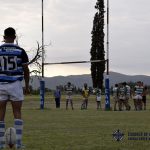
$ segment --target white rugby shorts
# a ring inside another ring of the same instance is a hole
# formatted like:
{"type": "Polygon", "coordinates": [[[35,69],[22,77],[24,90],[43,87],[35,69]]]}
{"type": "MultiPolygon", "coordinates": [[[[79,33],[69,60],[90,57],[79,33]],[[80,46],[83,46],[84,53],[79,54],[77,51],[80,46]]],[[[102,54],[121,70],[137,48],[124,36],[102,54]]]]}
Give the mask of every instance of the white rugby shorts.
{"type": "Polygon", "coordinates": [[[138,100],[142,100],[142,96],[141,95],[137,95],[133,97],[135,98],[133,99],[138,100]]]}
{"type": "Polygon", "coordinates": [[[72,95],[67,95],[66,98],[68,100],[72,100],[72,95]]]}
{"type": "Polygon", "coordinates": [[[121,100],[125,100],[125,96],[120,96],[119,99],[121,100]]]}
{"type": "Polygon", "coordinates": [[[101,101],[101,96],[97,96],[96,99],[96,101],[99,101],[97,102],[101,101]]]}
{"type": "Polygon", "coordinates": [[[23,101],[24,99],[23,90],[21,81],[16,81],[12,83],[0,83],[0,101],[4,101],[8,100],[15,101],[23,101]]]}

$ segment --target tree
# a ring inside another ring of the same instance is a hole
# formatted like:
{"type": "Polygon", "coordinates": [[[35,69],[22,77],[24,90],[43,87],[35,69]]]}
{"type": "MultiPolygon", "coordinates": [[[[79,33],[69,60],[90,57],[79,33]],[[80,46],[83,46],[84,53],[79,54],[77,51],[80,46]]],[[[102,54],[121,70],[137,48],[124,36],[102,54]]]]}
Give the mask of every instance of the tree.
{"type": "MultiPolygon", "coordinates": [[[[91,33],[92,35],[92,41],[90,55],[91,53],[91,60],[105,60],[104,42],[104,0],[97,0],[95,7],[95,8],[97,11],[94,17],[93,24],[93,28],[91,33]]],[[[91,63],[91,74],[94,88],[98,88],[102,89],[103,85],[103,76],[105,69],[105,61],[100,61],[102,62],[91,63]]]]}
{"type": "Polygon", "coordinates": [[[41,58],[42,60],[42,46],[39,45],[39,42],[37,42],[38,49],[37,47],[36,52],[33,58],[32,57],[32,61],[31,59],[28,65],[32,65],[33,69],[30,71],[30,75],[40,78],[40,75],[42,71],[41,58]]]}

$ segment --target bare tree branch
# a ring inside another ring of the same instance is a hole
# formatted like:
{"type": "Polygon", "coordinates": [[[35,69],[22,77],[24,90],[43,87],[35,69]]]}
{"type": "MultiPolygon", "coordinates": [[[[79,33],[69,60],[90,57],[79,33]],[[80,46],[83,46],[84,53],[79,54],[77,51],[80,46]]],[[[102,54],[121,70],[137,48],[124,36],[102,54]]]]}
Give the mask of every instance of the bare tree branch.
{"type": "MultiPolygon", "coordinates": [[[[42,71],[42,65],[41,61],[42,57],[42,46],[41,47],[38,41],[37,42],[37,47],[35,55],[29,62],[28,65],[33,65],[34,67],[34,68],[30,73],[30,74],[34,74],[36,77],[40,78],[40,75],[42,71]]],[[[51,43],[47,45],[44,45],[44,50],[45,48],[45,47],[49,46],[50,44],[51,46],[51,43]]],[[[44,54],[45,52],[46,51],[43,52],[44,54]]]]}
{"type": "Polygon", "coordinates": [[[32,60],[30,61],[29,61],[28,65],[32,64],[33,63],[38,61],[42,56],[42,46],[39,45],[39,42],[37,42],[38,48],[36,50],[36,54],[32,60]]]}

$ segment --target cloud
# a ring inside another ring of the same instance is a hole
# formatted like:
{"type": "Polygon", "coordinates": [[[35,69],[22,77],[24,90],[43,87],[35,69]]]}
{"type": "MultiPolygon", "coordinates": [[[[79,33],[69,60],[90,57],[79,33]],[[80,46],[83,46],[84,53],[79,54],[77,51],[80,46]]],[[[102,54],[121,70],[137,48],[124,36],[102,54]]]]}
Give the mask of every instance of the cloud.
{"type": "MultiPolygon", "coordinates": [[[[94,8],[96,1],[90,0],[44,0],[44,39],[46,44],[52,43],[52,45],[46,48],[46,62],[66,61],[77,60],[85,60],[90,59],[91,37],[91,32],[93,24],[93,20],[95,12],[94,8]]],[[[148,0],[138,0],[134,1],[128,0],[110,0],[110,69],[114,71],[118,71],[120,72],[134,74],[138,73],[145,74],[149,74],[147,67],[150,63],[149,59],[150,51],[149,53],[150,25],[150,13],[149,9],[150,1],[148,0]]],[[[11,26],[15,27],[19,36],[20,34],[19,44],[29,51],[32,49],[37,47],[36,42],[37,41],[41,42],[41,0],[36,1],[34,0],[28,0],[24,1],[16,0],[7,0],[3,1],[0,1],[1,10],[0,11],[1,24],[0,27],[0,35],[3,35],[3,31],[6,27],[11,26]]],[[[76,70],[74,73],[79,72],[83,73],[89,71],[89,64],[82,67],[78,64],[75,69],[73,65],[71,70],[76,70]]],[[[50,75],[51,69],[47,69],[47,75],[50,75]]],[[[32,57],[32,53],[30,51],[28,56],[32,57]]],[[[105,49],[106,47],[106,36],[105,38],[105,49]]],[[[105,27],[105,33],[106,31],[106,25],[105,27]]]]}
{"type": "Polygon", "coordinates": [[[110,11],[110,17],[111,15],[110,22],[110,59],[112,60],[111,67],[113,69],[119,71],[119,70],[124,73],[137,74],[135,73],[142,74],[146,74],[150,75],[150,72],[148,71],[146,66],[150,63],[148,56],[149,54],[149,49],[148,51],[149,44],[148,40],[150,37],[149,30],[150,32],[149,24],[150,26],[150,17],[149,6],[150,2],[147,0],[143,1],[139,0],[134,1],[123,0],[119,1],[111,1],[110,6],[111,6],[110,11]]]}

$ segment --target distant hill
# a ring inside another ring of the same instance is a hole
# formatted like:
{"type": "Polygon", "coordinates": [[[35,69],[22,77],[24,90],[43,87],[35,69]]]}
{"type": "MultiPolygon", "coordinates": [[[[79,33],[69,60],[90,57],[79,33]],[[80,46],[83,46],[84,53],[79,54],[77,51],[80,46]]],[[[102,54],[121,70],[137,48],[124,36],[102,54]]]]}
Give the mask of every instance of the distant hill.
{"type": "Polygon", "coordinates": [[[128,82],[132,81],[133,82],[142,81],[144,84],[149,85],[150,85],[150,76],[142,75],[127,75],[114,72],[110,72],[110,85],[115,85],[113,84],[125,81],[128,82]]]}
{"type": "MultiPolygon", "coordinates": [[[[92,83],[91,76],[87,74],[88,75],[77,75],[63,76],[47,77],[43,78],[45,79],[45,86],[50,89],[56,89],[54,88],[58,85],[66,85],[67,82],[71,82],[73,84],[77,87],[82,87],[85,82],[90,86],[92,86],[92,83]]],[[[39,87],[39,81],[38,79],[34,77],[32,82],[31,84],[34,89],[39,87]]]]}
{"type": "MultiPolygon", "coordinates": [[[[75,85],[77,87],[82,87],[85,82],[89,85],[87,86],[92,86],[92,82],[91,75],[87,74],[82,74],[84,75],[77,75],[63,76],[47,77],[45,77],[45,83],[47,88],[52,89],[56,89],[54,88],[58,85],[64,85],[69,81],[75,85]]],[[[127,75],[114,72],[110,72],[110,86],[112,86],[116,83],[122,82],[126,81],[127,82],[133,81],[132,82],[140,81],[139,80],[144,82],[144,84],[149,85],[150,85],[150,76],[140,75],[127,75]]],[[[37,78],[33,77],[33,82],[31,84],[34,89],[37,89],[39,86],[39,80],[37,78]]],[[[106,77],[106,75],[103,76],[106,77]]]]}

